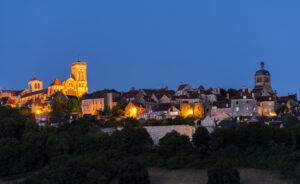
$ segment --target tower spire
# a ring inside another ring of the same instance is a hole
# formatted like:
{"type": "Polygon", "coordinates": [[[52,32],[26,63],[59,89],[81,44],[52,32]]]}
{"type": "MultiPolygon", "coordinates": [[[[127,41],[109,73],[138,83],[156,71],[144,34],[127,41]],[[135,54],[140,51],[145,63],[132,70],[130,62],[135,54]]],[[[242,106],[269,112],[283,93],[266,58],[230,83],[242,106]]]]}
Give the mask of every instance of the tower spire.
{"type": "Polygon", "coordinates": [[[261,69],[264,69],[264,65],[265,65],[263,61],[262,60],[260,66],[261,64],[261,69]]]}

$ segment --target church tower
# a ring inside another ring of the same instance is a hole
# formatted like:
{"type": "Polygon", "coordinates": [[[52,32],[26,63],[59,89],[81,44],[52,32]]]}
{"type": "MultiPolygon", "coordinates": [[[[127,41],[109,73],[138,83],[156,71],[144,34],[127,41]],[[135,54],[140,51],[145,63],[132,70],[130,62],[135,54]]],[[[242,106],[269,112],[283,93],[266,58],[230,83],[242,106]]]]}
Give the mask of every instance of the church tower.
{"type": "Polygon", "coordinates": [[[85,94],[88,93],[87,76],[87,64],[83,62],[79,61],[78,61],[74,63],[73,62],[71,66],[72,76],[76,82],[77,84],[77,95],[80,97],[85,94]]]}
{"type": "Polygon", "coordinates": [[[271,87],[271,75],[269,71],[265,70],[265,63],[263,62],[261,62],[261,69],[256,72],[255,75],[255,86],[253,90],[253,92],[263,93],[266,92],[272,94],[273,94],[273,91],[271,87]]]}
{"type": "Polygon", "coordinates": [[[38,78],[35,77],[29,81],[28,84],[28,88],[30,92],[33,92],[38,91],[43,89],[43,82],[38,79],[38,78]]]}

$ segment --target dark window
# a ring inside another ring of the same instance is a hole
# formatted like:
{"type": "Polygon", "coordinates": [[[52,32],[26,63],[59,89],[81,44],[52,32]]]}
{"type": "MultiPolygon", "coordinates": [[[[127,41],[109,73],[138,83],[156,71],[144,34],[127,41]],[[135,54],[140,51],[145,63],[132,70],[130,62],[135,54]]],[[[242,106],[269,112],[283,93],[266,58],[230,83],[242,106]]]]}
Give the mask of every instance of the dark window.
{"type": "Polygon", "coordinates": [[[235,103],[238,104],[238,101],[235,103]]]}

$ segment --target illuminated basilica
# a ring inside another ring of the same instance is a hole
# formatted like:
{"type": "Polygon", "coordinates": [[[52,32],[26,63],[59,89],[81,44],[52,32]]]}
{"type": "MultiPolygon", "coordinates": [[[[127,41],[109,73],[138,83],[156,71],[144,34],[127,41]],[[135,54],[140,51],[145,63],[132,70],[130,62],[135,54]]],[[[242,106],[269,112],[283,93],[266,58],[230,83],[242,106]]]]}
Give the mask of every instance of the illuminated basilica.
{"type": "Polygon", "coordinates": [[[65,81],[61,81],[57,78],[46,88],[44,90],[43,86],[43,82],[37,78],[35,77],[31,80],[28,83],[28,88],[23,91],[25,94],[20,97],[19,106],[22,106],[30,101],[43,103],[53,95],[59,92],[60,92],[65,95],[70,96],[75,96],[79,98],[83,95],[87,93],[88,93],[87,74],[87,64],[83,62],[79,61],[71,64],[71,73],[70,77],[66,80],[65,81]]]}

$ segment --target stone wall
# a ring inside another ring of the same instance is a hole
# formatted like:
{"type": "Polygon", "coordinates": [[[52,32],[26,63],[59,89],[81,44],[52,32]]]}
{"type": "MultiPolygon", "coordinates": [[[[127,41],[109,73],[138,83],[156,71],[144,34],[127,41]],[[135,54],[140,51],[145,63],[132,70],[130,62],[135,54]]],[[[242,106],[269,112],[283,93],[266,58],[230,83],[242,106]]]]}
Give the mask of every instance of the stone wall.
{"type": "Polygon", "coordinates": [[[187,125],[174,125],[170,126],[146,126],[144,127],[148,132],[150,135],[154,143],[154,145],[158,145],[160,139],[164,137],[167,133],[171,132],[174,130],[181,134],[182,135],[187,135],[192,141],[192,136],[195,131],[195,129],[193,126],[187,125]]]}

